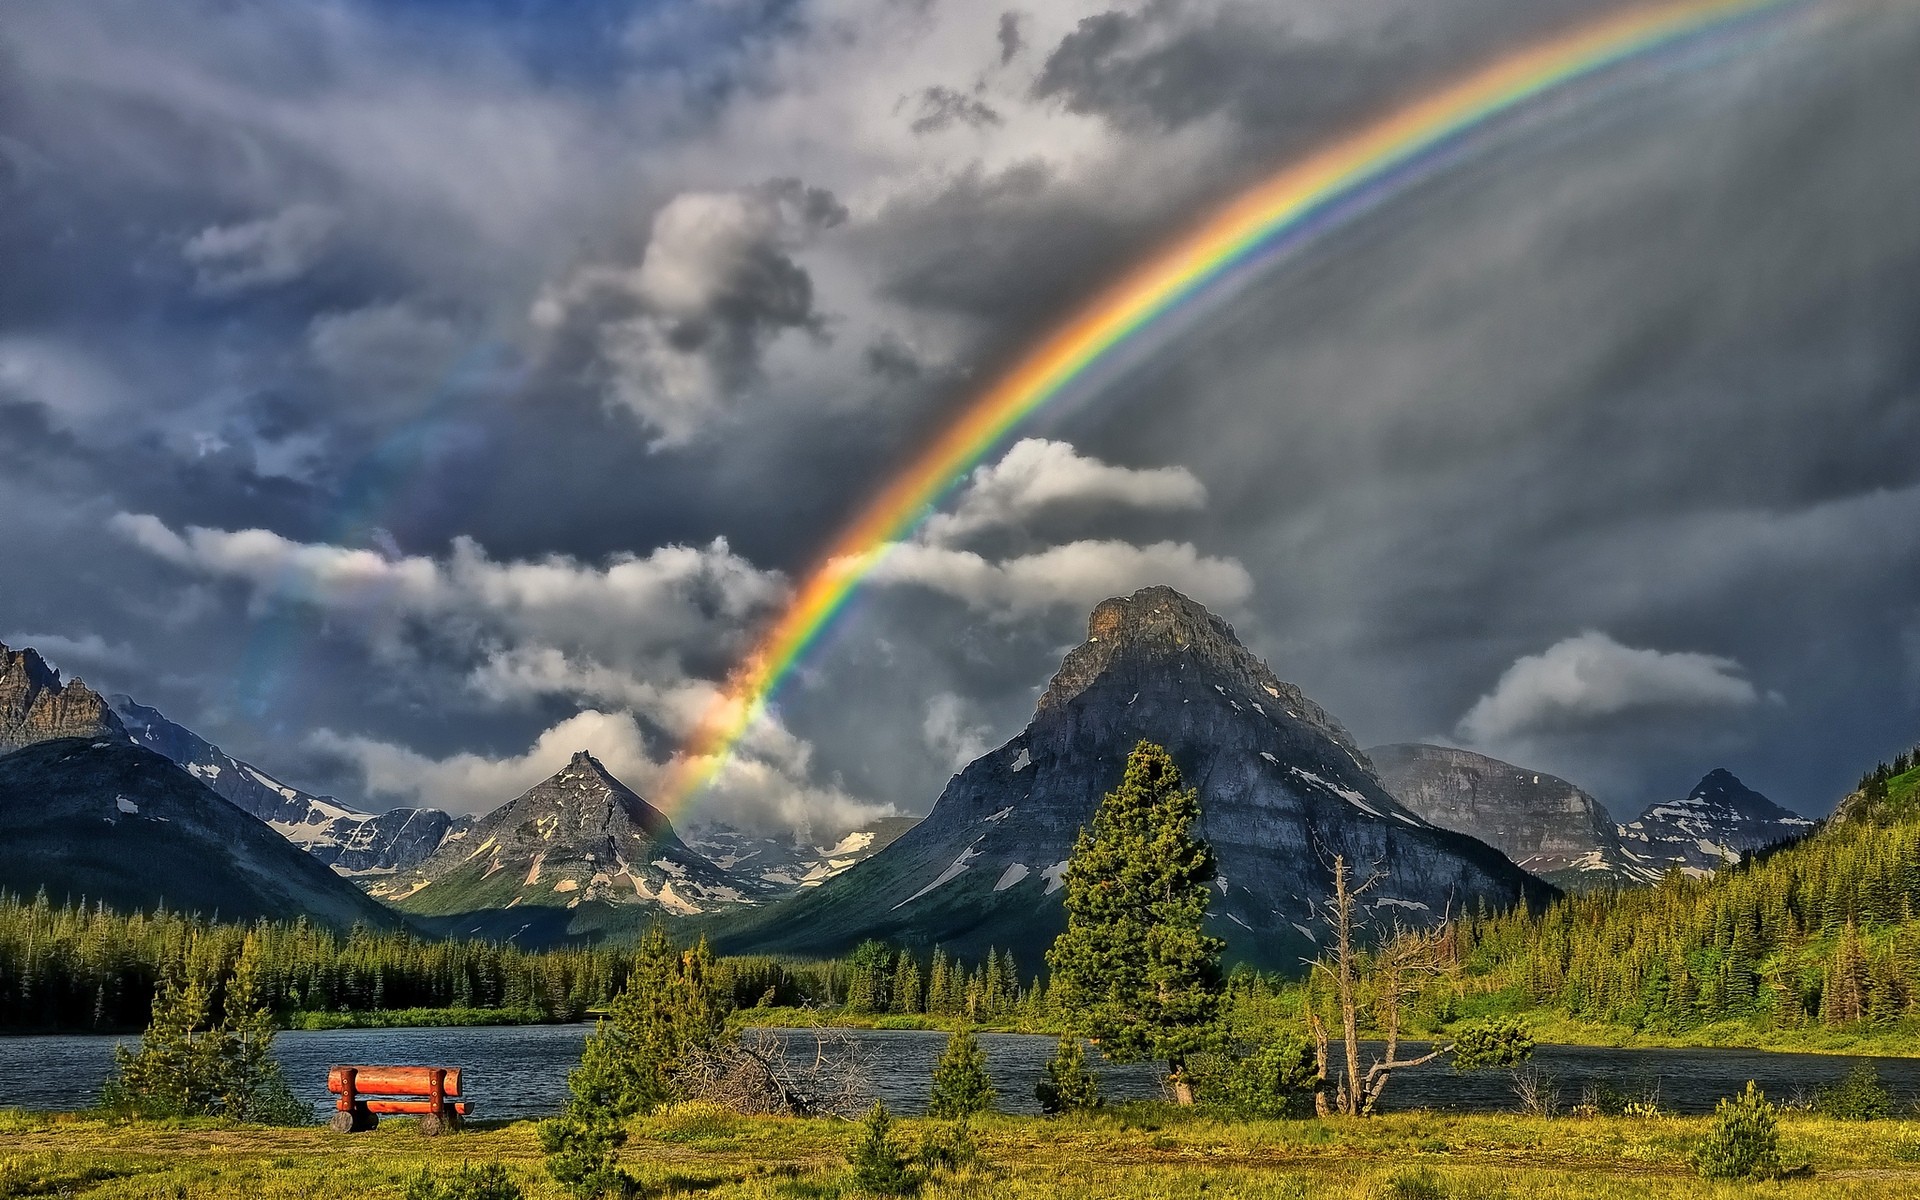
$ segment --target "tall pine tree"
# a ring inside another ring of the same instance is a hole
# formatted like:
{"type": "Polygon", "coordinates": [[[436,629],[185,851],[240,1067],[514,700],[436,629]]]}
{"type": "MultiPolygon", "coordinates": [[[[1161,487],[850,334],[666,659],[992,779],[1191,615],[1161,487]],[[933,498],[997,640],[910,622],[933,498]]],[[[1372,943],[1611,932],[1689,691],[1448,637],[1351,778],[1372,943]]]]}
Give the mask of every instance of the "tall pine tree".
{"type": "Polygon", "coordinates": [[[1053,998],[1113,1062],[1159,1059],[1167,1064],[1169,1085],[1180,1104],[1194,1102],[1188,1059],[1218,1043],[1225,988],[1219,960],[1225,943],[1202,930],[1216,864],[1210,848],[1193,833],[1199,817],[1198,792],[1183,788],[1180,772],[1165,749],[1143,740],[1130,754],[1120,787],[1103,798],[1091,826],[1081,830],[1065,875],[1067,926],[1048,953],[1053,998]]]}

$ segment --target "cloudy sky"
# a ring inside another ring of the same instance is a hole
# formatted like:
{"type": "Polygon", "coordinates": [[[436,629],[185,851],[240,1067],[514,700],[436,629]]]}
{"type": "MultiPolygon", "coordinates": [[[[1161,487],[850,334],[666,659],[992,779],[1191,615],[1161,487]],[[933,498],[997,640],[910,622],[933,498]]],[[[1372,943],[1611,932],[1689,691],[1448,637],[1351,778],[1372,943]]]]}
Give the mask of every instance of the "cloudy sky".
{"type": "MultiPolygon", "coordinates": [[[[1596,0],[1087,0],[1003,8],[957,0],[240,0],[13,0],[0,37],[0,634],[106,689],[128,692],[293,782],[361,802],[487,809],[588,748],[645,793],[749,641],[844,523],[910,453],[1076,302],[1223,199],[1333,136],[1495,55],[1616,7],[1596,0]]],[[[1784,803],[1821,813],[1860,771],[1920,735],[1920,11],[1894,0],[1815,0],[1800,13],[1611,75],[1489,129],[1446,169],[1263,271],[1135,361],[1016,432],[866,588],[711,793],[687,816],[826,830],[880,809],[923,812],[957,764],[1013,735],[1093,602],[1153,582],[1177,585],[1226,614],[1247,642],[1371,743],[1445,739],[1574,778],[1623,814],[1725,765],[1784,803]]]]}

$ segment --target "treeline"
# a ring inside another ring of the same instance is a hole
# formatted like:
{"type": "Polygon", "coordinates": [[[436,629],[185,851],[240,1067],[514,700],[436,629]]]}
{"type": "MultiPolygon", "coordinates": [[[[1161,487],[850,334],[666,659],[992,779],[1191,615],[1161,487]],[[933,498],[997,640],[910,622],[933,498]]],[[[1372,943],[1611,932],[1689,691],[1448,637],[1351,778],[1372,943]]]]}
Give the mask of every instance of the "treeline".
{"type": "Polygon", "coordinates": [[[972,967],[936,948],[924,969],[912,953],[872,939],[862,944],[839,966],[846,979],[841,1001],[847,1010],[858,1013],[927,1014],[941,1016],[963,1016],[973,1021],[989,1021],[1024,1011],[1038,1018],[1046,1004],[1045,987],[1037,976],[1026,988],[1020,985],[1018,967],[1011,951],[988,950],[983,962],[972,967]]]}
{"type": "Polygon", "coordinates": [[[1536,917],[1521,913],[1465,919],[1456,929],[1471,991],[1506,991],[1527,1003],[1556,1007],[1574,1017],[1658,1032],[1678,1031],[1732,1018],[1776,1028],[1894,1024],[1920,1010],[1920,815],[1912,804],[1920,783],[1914,755],[1906,754],[1866,775],[1859,790],[1816,835],[1698,881],[1673,873],[1655,887],[1568,897],[1536,917]]]}
{"type": "MultiPolygon", "coordinates": [[[[574,1021],[606,1006],[628,984],[639,952],[634,946],[576,947],[530,950],[496,942],[424,939],[407,933],[356,928],[344,935],[306,922],[231,924],[173,912],[119,914],[99,904],[52,905],[44,895],[29,901],[0,892],[0,1030],[128,1030],[148,1024],[155,987],[166,977],[203,984],[217,1008],[244,952],[251,952],[258,995],[286,1024],[304,1024],[303,1015],[404,1010],[510,1010],[518,1020],[574,1021]]],[[[857,1010],[987,1014],[1003,1012],[1026,994],[1010,984],[1011,955],[1001,955],[973,968],[940,954],[930,977],[916,976],[915,1008],[891,1010],[898,992],[893,973],[877,988],[865,964],[869,956],[806,963],[760,956],[718,960],[716,982],[736,1008],[831,1006],[853,1002],[857,1010]]]]}

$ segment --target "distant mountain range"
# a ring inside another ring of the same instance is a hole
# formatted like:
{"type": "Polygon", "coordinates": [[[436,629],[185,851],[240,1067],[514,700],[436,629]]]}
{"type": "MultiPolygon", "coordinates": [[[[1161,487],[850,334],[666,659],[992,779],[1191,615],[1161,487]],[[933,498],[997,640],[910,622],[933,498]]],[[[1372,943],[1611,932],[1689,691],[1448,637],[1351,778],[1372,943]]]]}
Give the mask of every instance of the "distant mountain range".
{"type": "Polygon", "coordinates": [[[317,796],[289,786],[249,763],[231,757],[200,736],[123,694],[110,697],[111,710],[134,742],[169,758],[215,791],[327,865],[347,875],[388,873],[413,867],[429,858],[448,837],[471,826],[472,817],[456,817],[432,808],[401,808],[378,814],[358,810],[330,796],[317,796]]]}
{"type": "Polygon", "coordinates": [[[1408,808],[1435,824],[1482,839],[1508,855],[1520,866],[1567,890],[1657,881],[1662,870],[1623,847],[1617,826],[1598,800],[1568,781],[1463,749],[1415,743],[1376,747],[1367,751],[1386,786],[1408,808]]]}
{"type": "Polygon", "coordinates": [[[0,886],[26,897],[44,890],[53,901],[99,901],[120,910],[166,908],[235,920],[307,918],[342,931],[357,923],[379,928],[401,924],[397,916],[163,757],[118,738],[62,738],[37,743],[0,758],[0,886]]]}
{"type": "Polygon", "coordinates": [[[377,814],[291,786],[123,694],[105,698],[77,680],[67,682],[31,649],[0,651],[0,889],[90,896],[133,908],[165,903],[247,917],[307,913],[332,923],[397,921],[381,900],[431,929],[534,943],[618,935],[662,916],[712,926],[721,947],[803,954],[840,952],[868,936],[974,954],[992,945],[1037,955],[1063,923],[1059,885],[1074,838],[1140,738],[1166,744],[1201,795],[1203,829],[1222,865],[1209,919],[1241,959],[1289,968],[1316,954],[1332,856],[1385,875],[1366,895],[1372,920],[1422,923],[1475,905],[1544,900],[1552,890],[1653,883],[1670,868],[1698,875],[1814,827],[1718,769],[1682,799],[1653,805],[1632,822],[1616,826],[1593,797],[1566,780],[1464,750],[1413,743],[1360,750],[1339,722],[1245,650],[1226,623],[1170,588],[1148,588],[1094,610],[1086,642],[1065,656],[1025,731],[956,774],[925,820],[886,817],[825,844],[706,823],[683,833],[585,751],[553,776],[480,817],[410,807],[377,814]],[[26,797],[43,793],[59,800],[38,812],[26,797]]]}
{"type": "Polygon", "coordinates": [[[1620,838],[1630,852],[1663,870],[1672,867],[1697,876],[1710,874],[1726,863],[1737,863],[1744,853],[1761,850],[1808,835],[1818,823],[1788,810],[1746,786],[1730,772],[1718,768],[1705,776],[1685,798],[1651,805],[1636,820],[1620,826],[1620,838]]]}
{"type": "Polygon", "coordinates": [[[1695,875],[1708,874],[1743,855],[1804,836],[1816,825],[1748,788],[1724,768],[1709,772],[1685,799],[1651,804],[1634,822],[1616,825],[1595,798],[1564,779],[1461,749],[1421,744],[1379,746],[1369,752],[1386,784],[1407,807],[1436,824],[1485,839],[1523,867],[1568,890],[1654,883],[1671,868],[1695,875]]]}
{"type": "Polygon", "coordinates": [[[1290,968],[1317,953],[1335,854],[1363,874],[1386,872],[1365,902],[1379,921],[1430,922],[1482,903],[1503,908],[1523,898],[1541,903],[1555,893],[1484,842],[1437,827],[1395,801],[1341,724],[1243,648],[1225,622],[1174,590],[1161,586],[1104,602],[1092,613],[1087,641],[1066,656],[1024,732],[961,770],[925,819],[871,859],[783,904],[721,922],[714,933],[722,948],[832,954],[870,937],[975,954],[991,945],[1013,948],[1033,963],[1062,926],[1061,881],[1076,833],[1119,778],[1129,751],[1143,738],[1166,745],[1201,798],[1202,835],[1213,844],[1220,866],[1209,923],[1241,959],[1290,968]]]}

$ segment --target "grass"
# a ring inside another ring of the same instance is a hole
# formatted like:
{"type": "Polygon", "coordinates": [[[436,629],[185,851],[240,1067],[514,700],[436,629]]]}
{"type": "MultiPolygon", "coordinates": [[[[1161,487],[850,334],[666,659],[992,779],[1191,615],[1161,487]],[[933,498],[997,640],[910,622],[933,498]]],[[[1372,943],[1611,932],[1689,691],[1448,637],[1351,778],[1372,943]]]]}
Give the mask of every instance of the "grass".
{"type": "MultiPolygon", "coordinates": [[[[1813,1167],[1812,1177],[1759,1185],[1707,1183],[1689,1172],[1685,1155],[1707,1118],[1550,1120],[1502,1115],[1395,1114],[1366,1121],[1226,1122],[1157,1105],[1140,1105],[1086,1117],[1050,1119],[989,1116],[975,1120],[984,1166],[932,1178],[921,1194],[927,1200],[1058,1197],[1074,1200],[1180,1200],[1306,1197],[1322,1200],[1701,1200],[1754,1196],[1822,1200],[1875,1200],[1920,1195],[1920,1125],[1911,1122],[1845,1123],[1791,1113],[1782,1122],[1785,1156],[1813,1167]]],[[[86,1115],[0,1114],[0,1197],[75,1196],[98,1200],[156,1200],[163,1197],[262,1200],[325,1195],[399,1199],[420,1167],[501,1161],[533,1200],[559,1200],[562,1193],[544,1176],[532,1123],[484,1125],[441,1139],[422,1139],[409,1122],[393,1120],[369,1134],[230,1127],[207,1122],[113,1123],[86,1115]]],[[[635,1122],[623,1162],[658,1196],[700,1196],[723,1200],[848,1200],[842,1157],[855,1131],[847,1123],[740,1117],[712,1108],[691,1106],[635,1122]]],[[[908,1119],[897,1125],[902,1142],[916,1145],[929,1123],[908,1119]]]]}
{"type": "Polygon", "coordinates": [[[388,1010],[345,1011],[302,1011],[289,1014],[287,1028],[307,1031],[322,1030],[376,1028],[504,1026],[550,1023],[554,1020],[536,1008],[408,1008],[388,1010]]]}

